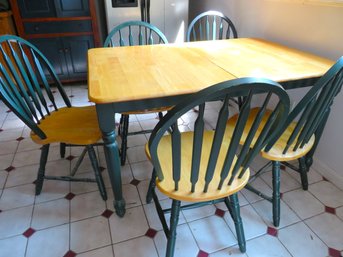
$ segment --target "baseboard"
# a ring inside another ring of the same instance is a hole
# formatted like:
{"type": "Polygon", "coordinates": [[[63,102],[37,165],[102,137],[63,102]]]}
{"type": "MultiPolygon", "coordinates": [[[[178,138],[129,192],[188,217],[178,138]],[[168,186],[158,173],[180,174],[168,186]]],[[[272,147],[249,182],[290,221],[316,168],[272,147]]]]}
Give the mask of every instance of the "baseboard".
{"type": "Polygon", "coordinates": [[[343,176],[341,176],[336,172],[327,166],[327,165],[320,161],[316,159],[315,158],[313,164],[311,168],[315,169],[318,172],[323,176],[342,190],[343,190],[343,176]]]}

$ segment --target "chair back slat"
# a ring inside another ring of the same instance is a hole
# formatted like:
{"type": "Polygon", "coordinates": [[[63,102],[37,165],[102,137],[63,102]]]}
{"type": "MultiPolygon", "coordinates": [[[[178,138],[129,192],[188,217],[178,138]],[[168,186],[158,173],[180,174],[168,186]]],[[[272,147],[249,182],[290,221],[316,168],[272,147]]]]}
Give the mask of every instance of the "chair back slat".
{"type": "Polygon", "coordinates": [[[36,134],[43,139],[46,137],[44,133],[38,126],[40,120],[51,113],[50,108],[58,109],[55,98],[58,94],[62,100],[61,105],[68,107],[72,106],[60,82],[51,65],[42,53],[33,45],[27,41],[19,37],[10,35],[2,35],[0,39],[0,95],[6,105],[36,134]],[[55,94],[52,91],[51,87],[53,85],[55,94]]]}
{"type": "Polygon", "coordinates": [[[203,138],[202,136],[204,132],[204,125],[205,127],[204,116],[205,104],[201,104],[200,106],[199,104],[199,113],[197,118],[195,122],[194,131],[193,147],[192,158],[191,177],[190,180],[192,185],[191,188],[191,192],[194,192],[196,183],[197,183],[199,176],[199,171],[201,158],[201,154],[203,142],[203,138]]]}
{"type": "Polygon", "coordinates": [[[216,125],[215,130],[213,141],[211,148],[208,165],[207,166],[205,178],[205,183],[204,192],[207,192],[209,184],[212,180],[217,163],[219,153],[225,132],[226,127],[226,123],[228,119],[229,115],[228,105],[229,103],[229,98],[226,96],[221,109],[220,110],[216,125]]]}
{"type": "Polygon", "coordinates": [[[282,153],[286,153],[289,148],[294,144],[291,150],[295,151],[304,147],[315,133],[317,129],[321,125],[325,118],[327,113],[330,109],[335,97],[341,90],[343,82],[343,57],[341,57],[311,88],[307,93],[291,112],[288,117],[284,126],[271,142],[265,149],[265,151],[269,151],[272,146],[286,130],[292,128],[292,132],[289,137],[286,145],[282,153]],[[292,127],[295,121],[299,124],[293,128],[292,127]]]}
{"type": "Polygon", "coordinates": [[[285,121],[289,110],[289,97],[282,87],[278,84],[269,80],[258,78],[246,78],[223,82],[205,89],[188,97],[181,103],[177,105],[164,116],[156,126],[152,133],[148,143],[151,160],[155,169],[157,177],[160,181],[170,177],[170,173],[175,185],[189,183],[189,193],[202,191],[205,195],[212,185],[220,191],[224,183],[232,182],[239,177],[243,171],[245,172],[253,159],[274,137],[285,121]],[[245,145],[241,148],[239,144],[244,129],[247,125],[250,111],[252,104],[258,102],[262,105],[256,119],[253,123],[252,130],[248,136],[246,145],[251,144],[252,138],[257,132],[267,108],[270,109],[270,104],[273,111],[266,119],[264,128],[260,128],[261,132],[255,144],[251,149],[245,145]],[[194,108],[198,108],[197,117],[189,126],[195,128],[190,139],[188,131],[180,133],[176,128],[178,121],[182,116],[194,108]],[[243,107],[238,110],[239,114],[234,129],[228,129],[226,125],[229,116],[235,114],[229,105],[229,98],[243,96],[243,107]],[[206,113],[214,109],[204,107],[211,102],[216,101],[221,105],[215,124],[215,131],[205,129],[205,121],[206,113]],[[159,155],[158,151],[168,146],[158,148],[161,142],[169,142],[169,136],[172,142],[171,156],[163,154],[159,155]],[[163,164],[169,157],[172,164],[171,168],[161,165],[160,159],[163,155],[163,164]],[[190,174],[189,180],[182,175],[183,169],[190,174]],[[172,135],[165,135],[168,130],[172,130],[172,135]],[[185,154],[185,144],[187,150],[192,156],[185,154]],[[272,104],[270,99],[274,99],[276,103],[272,104]],[[264,97],[264,101],[260,101],[260,97],[264,97]],[[215,177],[217,183],[213,183],[215,177]],[[167,137],[161,141],[163,136],[167,137]]]}
{"type": "Polygon", "coordinates": [[[153,25],[146,22],[140,21],[129,21],[121,24],[112,29],[106,38],[104,43],[104,47],[130,46],[139,45],[151,45],[157,43],[168,43],[167,39],[159,29],[153,25]]]}
{"type": "MultiPolygon", "coordinates": [[[[247,163],[251,163],[249,161],[249,154],[248,156],[249,151],[253,150],[255,149],[251,149],[252,142],[255,137],[259,127],[260,127],[262,120],[266,113],[267,107],[270,101],[272,94],[269,92],[265,97],[265,99],[257,114],[256,115],[249,132],[247,136],[240,152],[238,156],[237,155],[237,160],[232,171],[232,175],[229,181],[230,186],[233,180],[233,179],[240,170],[241,170],[240,174],[239,177],[241,177],[244,173],[244,169],[248,168],[249,167],[245,164],[247,163]],[[243,166],[243,170],[240,169],[242,169],[243,166]]],[[[249,113],[246,113],[247,117],[248,119],[249,113]]],[[[240,138],[242,137],[242,133],[239,137],[240,138]]],[[[256,147],[258,148],[261,146],[259,145],[256,147]]],[[[244,126],[247,123],[245,122],[244,126]]],[[[241,129],[244,130],[244,128],[241,129]]],[[[249,108],[251,107],[250,105],[249,108]]],[[[236,127],[238,126],[237,124],[236,127]]]]}
{"type": "Polygon", "coordinates": [[[172,126],[171,140],[172,138],[172,157],[173,177],[175,188],[175,190],[178,190],[178,184],[180,180],[181,168],[181,135],[178,127],[177,122],[172,126]]]}
{"type": "Polygon", "coordinates": [[[237,32],[234,25],[230,19],[222,13],[215,11],[210,11],[199,14],[197,17],[196,16],[190,24],[188,28],[187,35],[187,41],[194,41],[211,40],[222,39],[237,38],[237,32]],[[225,36],[224,35],[224,30],[226,31],[225,36]],[[219,24],[219,26],[216,25],[219,24]]]}

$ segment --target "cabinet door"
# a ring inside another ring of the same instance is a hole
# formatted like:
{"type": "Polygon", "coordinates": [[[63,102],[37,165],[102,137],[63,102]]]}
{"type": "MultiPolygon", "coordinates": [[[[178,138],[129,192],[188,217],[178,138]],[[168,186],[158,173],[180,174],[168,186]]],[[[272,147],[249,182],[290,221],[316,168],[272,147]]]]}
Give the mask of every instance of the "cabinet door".
{"type": "Polygon", "coordinates": [[[22,18],[28,18],[47,17],[55,17],[56,15],[55,9],[54,6],[54,0],[18,0],[18,4],[19,8],[22,18]]]}
{"type": "Polygon", "coordinates": [[[68,77],[68,72],[64,49],[62,42],[60,38],[39,38],[35,39],[31,39],[30,42],[34,44],[46,57],[52,65],[56,73],[60,79],[67,79],[68,77]]]}
{"type": "Polygon", "coordinates": [[[91,36],[78,36],[76,37],[64,37],[63,40],[64,47],[67,60],[67,64],[69,75],[71,79],[87,79],[87,53],[88,49],[94,47],[94,38],[91,36]]]}
{"type": "Polygon", "coordinates": [[[84,16],[88,16],[90,15],[89,6],[89,0],[72,0],[74,1],[66,0],[55,0],[55,5],[58,18],[59,17],[71,17],[84,16]]]}

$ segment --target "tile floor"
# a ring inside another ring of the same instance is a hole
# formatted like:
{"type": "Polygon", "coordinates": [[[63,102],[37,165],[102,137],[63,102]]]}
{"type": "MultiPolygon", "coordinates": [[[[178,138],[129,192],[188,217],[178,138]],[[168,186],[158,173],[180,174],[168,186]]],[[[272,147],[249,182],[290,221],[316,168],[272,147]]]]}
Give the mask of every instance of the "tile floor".
{"type": "MultiPolygon", "coordinates": [[[[126,217],[120,218],[115,215],[112,203],[113,199],[106,170],[103,173],[108,189],[109,198],[105,203],[100,197],[95,184],[75,183],[55,181],[46,181],[41,195],[34,196],[34,183],[39,157],[39,147],[29,140],[29,130],[0,101],[0,257],[133,257],[164,257],[166,240],[153,205],[145,203],[145,195],[152,167],[145,157],[143,149],[148,135],[129,136],[128,162],[122,169],[123,190],[127,205],[126,217]]],[[[244,189],[239,195],[242,215],[247,243],[247,251],[244,255],[239,252],[231,218],[223,205],[209,206],[182,212],[178,233],[175,256],[182,257],[262,256],[333,257],[343,256],[343,192],[312,169],[309,174],[310,185],[308,192],[301,189],[298,175],[286,169],[282,173],[282,212],[280,228],[275,229],[271,223],[271,204],[244,189]]],[[[67,159],[60,159],[58,145],[51,147],[47,169],[47,173],[58,174],[68,173],[82,150],[77,148],[68,149],[67,159]]],[[[74,105],[89,105],[86,86],[74,86],[66,88],[74,105]]],[[[157,122],[156,115],[144,115],[131,118],[130,130],[153,127],[157,122]]],[[[254,181],[254,185],[267,193],[271,192],[271,174],[267,173],[254,181]]],[[[92,176],[89,160],[85,159],[77,176],[92,176]]],[[[101,165],[105,167],[102,149],[98,148],[98,153],[101,165]]],[[[187,129],[187,120],[192,119],[192,112],[184,116],[184,128],[187,129]]],[[[257,159],[252,168],[253,170],[260,166],[262,161],[257,159]]],[[[161,197],[163,205],[168,206],[171,200],[161,197]]]]}

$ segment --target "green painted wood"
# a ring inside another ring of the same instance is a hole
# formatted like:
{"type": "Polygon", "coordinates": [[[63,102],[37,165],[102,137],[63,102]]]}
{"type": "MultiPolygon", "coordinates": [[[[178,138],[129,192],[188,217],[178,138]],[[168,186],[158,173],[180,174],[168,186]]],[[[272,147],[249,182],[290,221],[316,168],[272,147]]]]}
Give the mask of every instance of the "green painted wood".
{"type": "Polygon", "coordinates": [[[278,161],[273,161],[272,164],[272,171],[273,191],[272,201],[273,205],[273,225],[276,227],[278,227],[280,223],[280,162],[278,161]]]}
{"type": "Polygon", "coordinates": [[[175,190],[177,191],[178,189],[178,185],[181,175],[181,136],[180,131],[178,127],[177,120],[176,123],[172,125],[171,129],[172,133],[171,132],[172,148],[172,153],[173,173],[173,178],[175,186],[175,190]]]}
{"type": "Polygon", "coordinates": [[[163,43],[168,43],[168,41],[162,32],[155,26],[146,22],[140,21],[129,21],[121,24],[112,29],[106,38],[103,46],[106,47],[124,46],[143,45],[147,45],[154,44],[154,42],[163,43]]]}
{"type": "Polygon", "coordinates": [[[220,12],[214,11],[209,11],[202,13],[195,17],[188,27],[187,36],[186,38],[188,42],[192,41],[213,40],[218,39],[222,39],[237,38],[238,37],[236,29],[232,21],[226,16],[220,12]],[[216,26],[218,22],[219,26],[216,26]]]}
{"type": "Polygon", "coordinates": [[[168,238],[167,244],[166,257],[173,257],[174,255],[175,246],[176,240],[176,231],[179,219],[179,217],[181,202],[177,200],[173,200],[172,205],[171,215],[170,222],[170,230],[167,238],[168,238]]]}
{"type": "MultiPolygon", "coordinates": [[[[14,36],[5,35],[0,37],[0,98],[12,112],[18,116],[34,133],[42,139],[46,138],[45,134],[38,126],[40,121],[51,115],[51,111],[58,111],[58,107],[71,107],[71,104],[58,78],[51,65],[44,55],[31,43],[21,38],[14,36]]],[[[37,176],[35,194],[40,194],[43,184],[44,179],[72,181],[98,182],[99,189],[104,200],[107,199],[105,187],[101,176],[93,146],[87,146],[96,179],[79,179],[72,176],[45,176],[45,168],[49,151],[49,145],[44,145],[41,149],[40,163],[37,176]]],[[[65,144],[61,142],[61,156],[65,154],[65,144]]]]}

